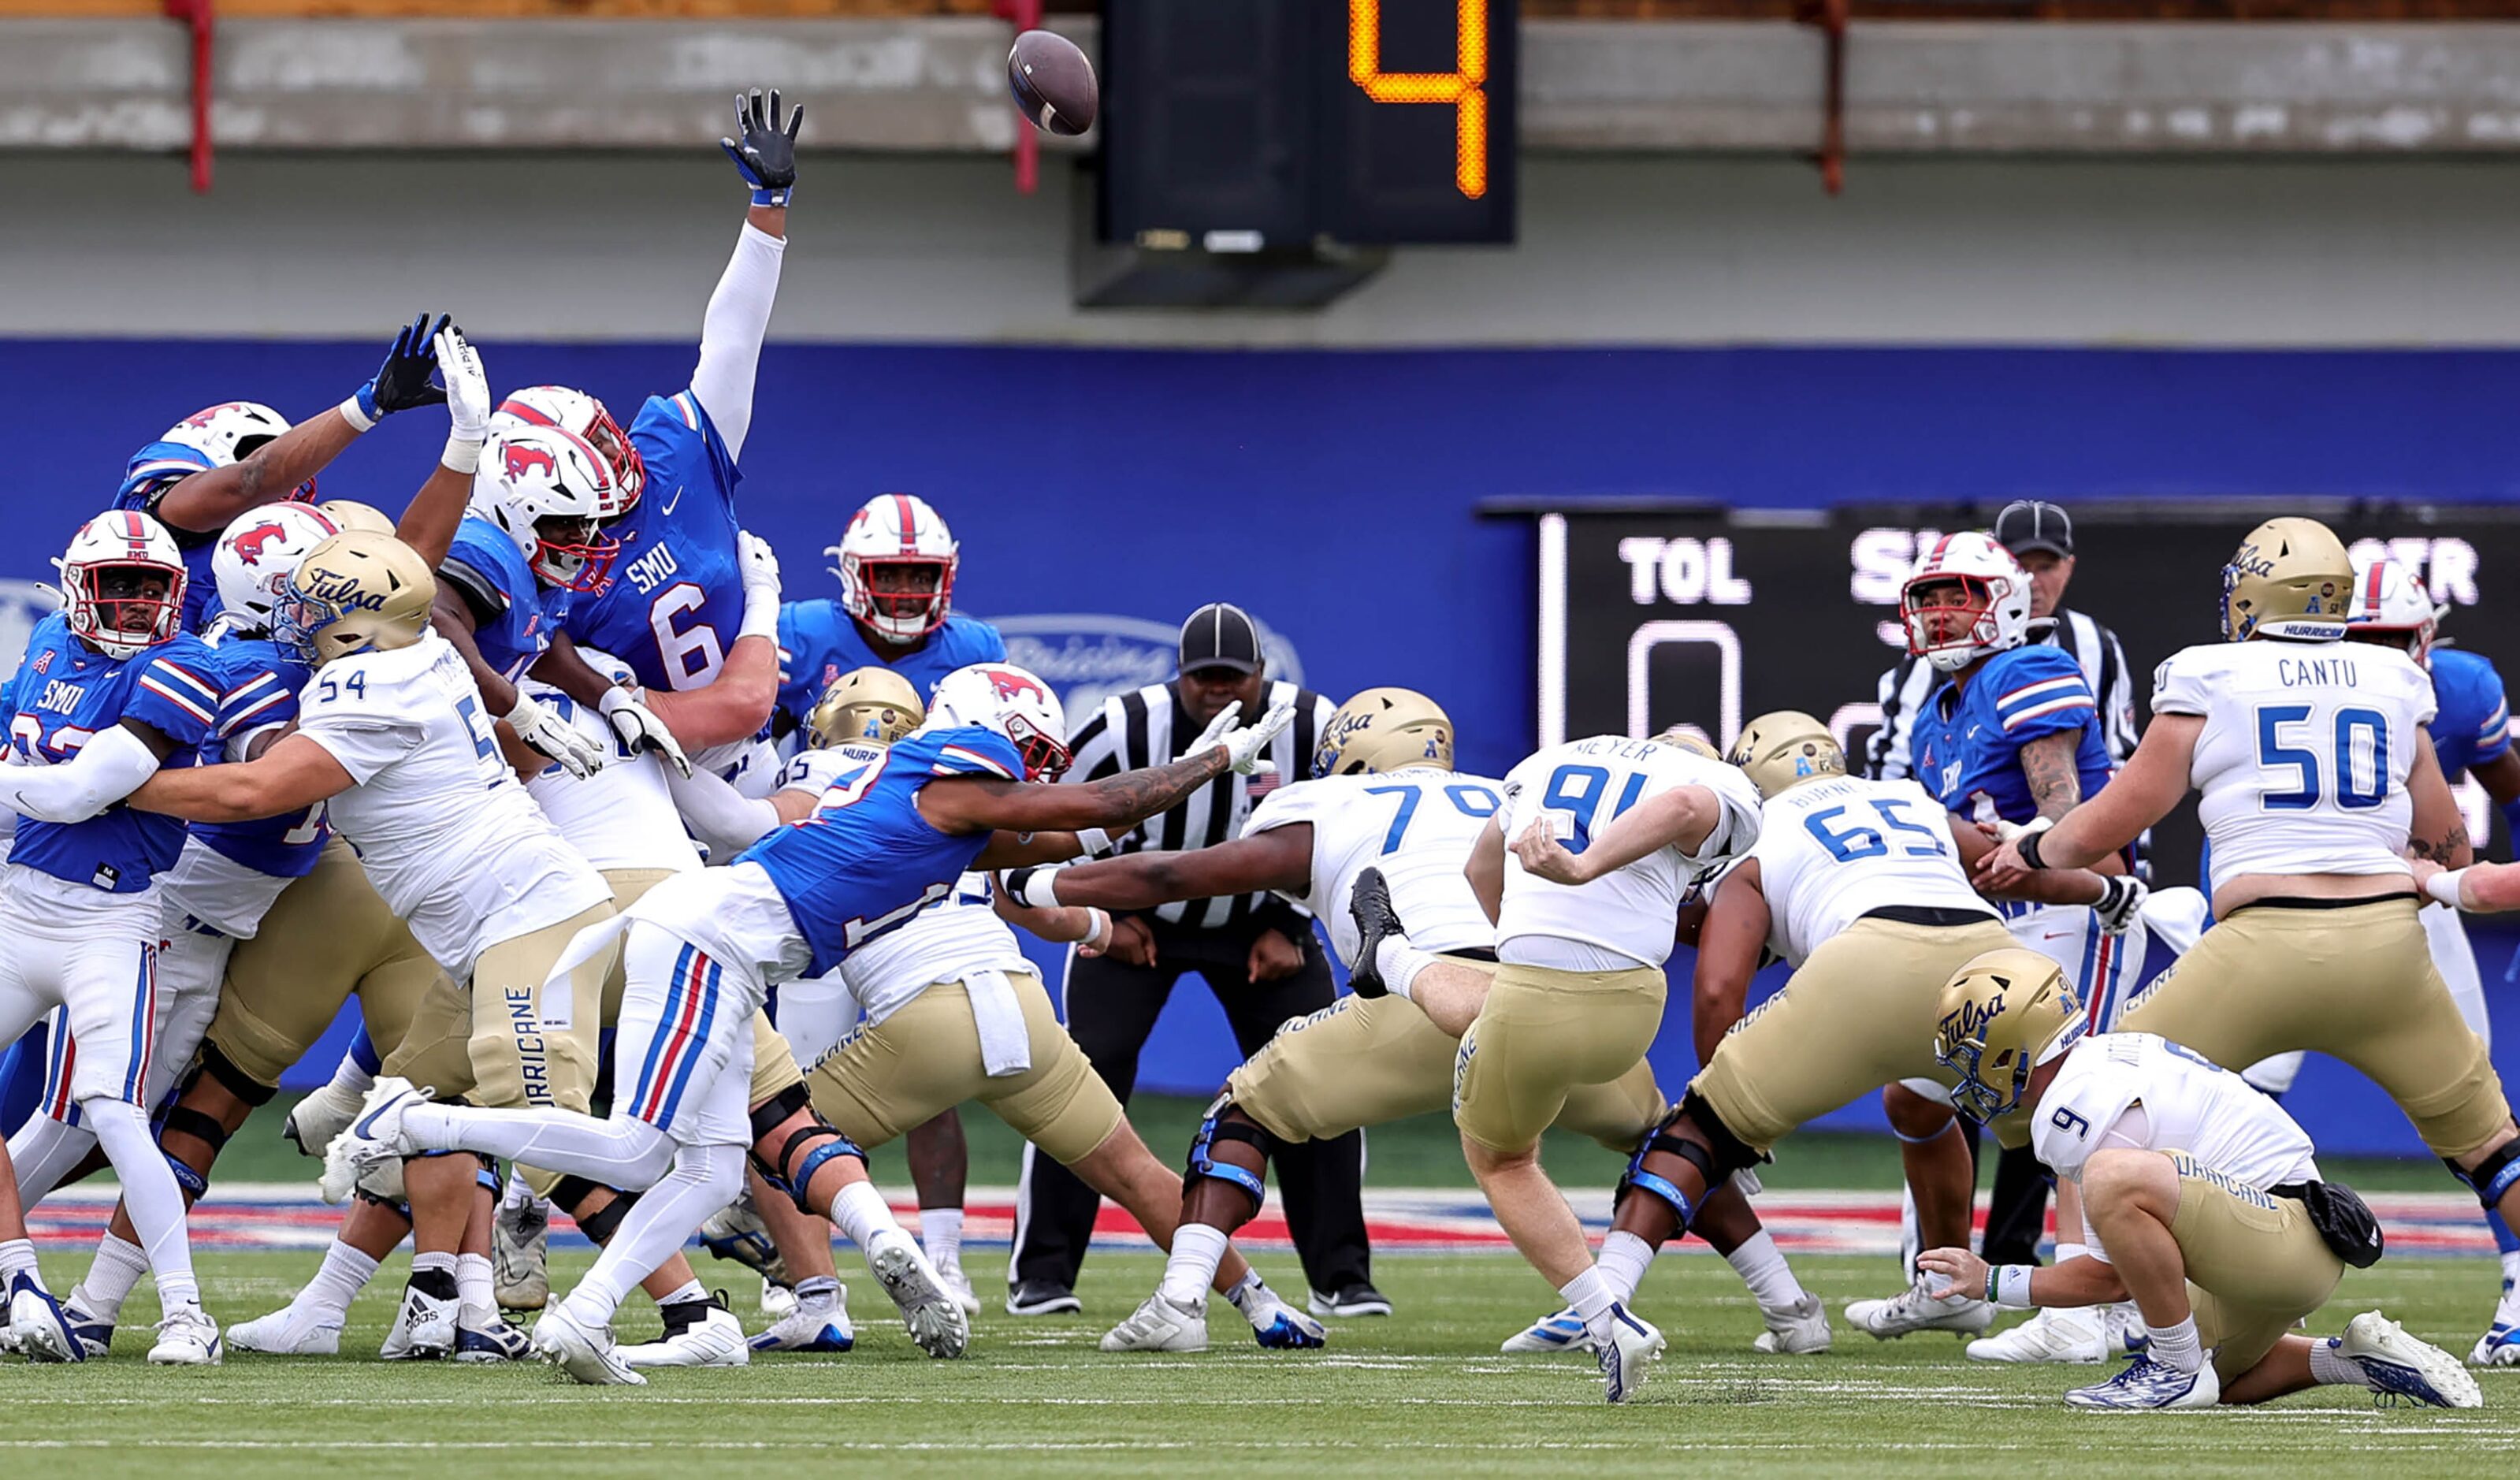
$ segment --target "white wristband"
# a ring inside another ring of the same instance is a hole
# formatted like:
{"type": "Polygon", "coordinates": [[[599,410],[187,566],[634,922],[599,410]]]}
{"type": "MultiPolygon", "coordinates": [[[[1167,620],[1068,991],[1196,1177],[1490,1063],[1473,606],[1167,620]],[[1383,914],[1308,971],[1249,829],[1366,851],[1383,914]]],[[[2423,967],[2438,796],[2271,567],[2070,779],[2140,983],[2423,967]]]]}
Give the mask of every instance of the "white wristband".
{"type": "Polygon", "coordinates": [[[471,475],[476,472],[483,446],[483,442],[450,434],[442,451],[440,461],[442,466],[460,474],[471,475]]]}
{"type": "Polygon", "coordinates": [[[2462,869],[2436,874],[2425,883],[2426,892],[2434,899],[2455,910],[2463,909],[2460,897],[2460,881],[2467,871],[2462,869]]]}
{"type": "Polygon", "coordinates": [[[1058,894],[1057,881],[1058,869],[1038,868],[1026,872],[1020,878],[1015,891],[1017,902],[1029,908],[1058,908],[1060,904],[1058,894]]]}
{"type": "Polygon", "coordinates": [[[2030,1290],[2031,1280],[2037,1266],[2023,1265],[2008,1265],[2000,1268],[1995,1284],[1997,1304],[2008,1309],[2029,1309],[2034,1305],[2030,1290]]]}
{"type": "Polygon", "coordinates": [[[776,644],[782,603],[775,594],[768,600],[755,599],[748,591],[739,627],[739,640],[745,637],[761,637],[776,644]]]}
{"type": "Polygon", "coordinates": [[[376,420],[368,416],[359,403],[358,398],[355,394],[346,399],[336,408],[345,421],[358,432],[364,433],[376,425],[376,420]]]}
{"type": "Polygon", "coordinates": [[[1079,944],[1087,949],[1099,949],[1107,944],[1111,933],[1111,919],[1108,913],[1098,907],[1088,907],[1089,919],[1089,931],[1079,944]]]}
{"type": "Polygon", "coordinates": [[[1078,831],[1075,835],[1084,855],[1093,858],[1101,858],[1113,852],[1114,844],[1106,830],[1089,829],[1078,831]]]}

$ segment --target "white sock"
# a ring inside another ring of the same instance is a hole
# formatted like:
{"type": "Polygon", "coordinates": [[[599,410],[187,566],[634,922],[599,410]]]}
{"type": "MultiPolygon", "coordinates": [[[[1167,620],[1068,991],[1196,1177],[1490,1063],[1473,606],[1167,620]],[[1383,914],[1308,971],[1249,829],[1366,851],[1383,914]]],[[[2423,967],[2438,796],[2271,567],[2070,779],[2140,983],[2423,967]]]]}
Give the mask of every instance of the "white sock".
{"type": "Polygon", "coordinates": [[[794,1288],[798,1311],[802,1312],[822,1310],[838,1303],[841,1290],[839,1282],[835,1277],[810,1277],[797,1282],[794,1288]]]}
{"type": "Polygon", "coordinates": [[[292,1302],[303,1313],[320,1318],[317,1323],[342,1323],[353,1301],[378,1271],[381,1262],[337,1238],[328,1248],[317,1274],[292,1302]]]}
{"type": "Polygon", "coordinates": [[[1779,1311],[1800,1304],[1807,1295],[1770,1233],[1764,1229],[1726,1257],[1764,1311],[1779,1311]]]}
{"type": "Polygon", "coordinates": [[[2368,1388],[2373,1386],[2369,1376],[2360,1366],[2338,1355],[2339,1341],[2335,1338],[2314,1340],[2310,1356],[2311,1374],[2315,1383],[2322,1385],[2348,1385],[2368,1388]]]}
{"type": "Polygon", "coordinates": [[[357,1054],[344,1053],[325,1089],[332,1093],[345,1095],[354,1102],[362,1099],[374,1083],[374,1075],[357,1061],[357,1054]]]}
{"type": "Polygon", "coordinates": [[[413,1275],[432,1273],[441,1273],[452,1278],[458,1277],[460,1256],[456,1253],[442,1252],[415,1253],[411,1269],[413,1275]]]}
{"type": "Polygon", "coordinates": [[[659,1307],[707,1300],[708,1294],[699,1279],[696,1277],[654,1302],[659,1307]]]}
{"type": "Polygon", "coordinates": [[[864,1251],[876,1234],[886,1230],[899,1231],[899,1226],[882,1196],[871,1182],[857,1182],[844,1187],[834,1197],[828,1217],[840,1233],[864,1251]]]}
{"type": "Polygon", "coordinates": [[[1601,1271],[1597,1267],[1585,1271],[1558,1289],[1561,1296],[1588,1326],[1605,1318],[1618,1299],[1601,1271]]]}
{"type": "Polygon", "coordinates": [[[2499,1303],[2503,1311],[2520,1309],[2520,1251],[2500,1254],[2501,1276],[2505,1287],[2499,1303]]]}
{"type": "Polygon", "coordinates": [[[1605,1235],[1596,1267],[1607,1283],[1614,1299],[1623,1302],[1632,1301],[1655,1255],[1653,1247],[1637,1234],[1614,1229],[1605,1235]]]}
{"type": "Polygon", "coordinates": [[[89,1272],[79,1286],[84,1310],[111,1324],[118,1319],[119,1310],[149,1267],[145,1252],[136,1244],[109,1233],[103,1236],[94,1255],[89,1272]]]}
{"type": "Polygon", "coordinates": [[[1158,1293],[1179,1306],[1195,1309],[1203,1305],[1230,1240],[1226,1231],[1202,1224],[1183,1223],[1176,1228],[1158,1293]]]}
{"type": "Polygon", "coordinates": [[[2172,1327],[2145,1326],[2150,1342],[2148,1354],[2152,1360],[2183,1372],[2196,1372],[2203,1365],[2203,1353],[2199,1334],[2192,1315],[2172,1327]]]}
{"type": "Polygon", "coordinates": [[[155,1276],[161,1306],[166,1311],[199,1304],[199,1291],[192,1265],[183,1195],[139,1108],[127,1102],[99,1098],[80,1101],[81,1117],[95,1133],[122,1186],[123,1199],[155,1276]]]}
{"type": "Polygon", "coordinates": [[[922,1208],[919,1215],[921,1240],[931,1264],[941,1268],[959,1265],[965,1216],[963,1208],[922,1208]]]}
{"type": "Polygon", "coordinates": [[[37,1262],[31,1241],[27,1238],[0,1240],[0,1280],[5,1280],[22,1272],[39,1276],[37,1262]]]}
{"type": "Polygon", "coordinates": [[[461,1316],[478,1324],[485,1321],[497,1322],[498,1315],[491,1259],[486,1255],[461,1252],[456,1259],[455,1271],[461,1316]]]}
{"type": "Polygon", "coordinates": [[[1376,968],[1390,995],[1405,999],[1410,998],[1415,980],[1419,972],[1435,963],[1433,956],[1414,947],[1404,937],[1390,936],[1380,942],[1375,955],[1376,968]]]}
{"type": "MultiPolygon", "coordinates": [[[[744,1188],[744,1148],[728,1144],[680,1146],[669,1170],[633,1204],[589,1273],[564,1300],[570,1314],[593,1329],[608,1323],[625,1295],[679,1251],[705,1220],[737,1199],[744,1188]]],[[[699,1288],[696,1279],[684,1288],[696,1293],[699,1288]]]]}
{"type": "Polygon", "coordinates": [[[2056,1243],[2054,1250],[2054,1264],[2062,1264],[2072,1259],[2089,1255],[2089,1246],[2080,1242],[2068,1242],[2061,1239],[2056,1243]]]}

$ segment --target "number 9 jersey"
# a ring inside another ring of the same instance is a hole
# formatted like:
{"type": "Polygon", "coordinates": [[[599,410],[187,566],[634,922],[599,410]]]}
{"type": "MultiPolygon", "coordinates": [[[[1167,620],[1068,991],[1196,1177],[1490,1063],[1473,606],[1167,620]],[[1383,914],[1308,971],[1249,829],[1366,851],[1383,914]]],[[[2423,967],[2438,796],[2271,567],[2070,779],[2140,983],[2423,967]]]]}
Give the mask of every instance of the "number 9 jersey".
{"type": "Polygon", "coordinates": [[[1289,898],[1325,924],[1341,962],[1355,963],[1360,937],[1349,908],[1355,877],[1368,866],[1381,870],[1415,947],[1435,953],[1493,948],[1495,932],[1462,872],[1485,822],[1502,807],[1501,782],[1427,768],[1385,773],[1336,776],[1285,785],[1269,793],[1254,809],[1242,829],[1244,838],[1293,824],[1311,825],[1310,889],[1289,898]]]}
{"type": "Polygon", "coordinates": [[[2272,638],[2202,646],[2177,652],[2155,671],[2153,712],[2198,716],[2205,720],[2190,766],[2211,852],[2211,888],[2249,874],[2367,875],[2410,873],[2404,854],[2413,814],[2407,783],[2417,744],[2435,711],[2434,688],[2426,671],[2401,650],[2372,645],[2272,638]]]}

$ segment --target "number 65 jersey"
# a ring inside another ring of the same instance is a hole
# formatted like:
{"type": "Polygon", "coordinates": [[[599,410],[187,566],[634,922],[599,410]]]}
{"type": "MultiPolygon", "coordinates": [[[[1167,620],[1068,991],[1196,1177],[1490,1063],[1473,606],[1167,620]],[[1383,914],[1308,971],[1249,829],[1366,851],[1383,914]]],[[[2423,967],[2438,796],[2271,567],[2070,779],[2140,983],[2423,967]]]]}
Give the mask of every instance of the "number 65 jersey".
{"type": "Polygon", "coordinates": [[[1331,777],[1289,784],[1271,792],[1252,811],[1241,830],[1244,837],[1304,823],[1312,828],[1309,890],[1285,896],[1323,922],[1341,961],[1354,964],[1360,939],[1348,906],[1356,877],[1368,866],[1381,870],[1413,946],[1436,953],[1494,947],[1495,932],[1463,875],[1473,841],[1502,805],[1502,782],[1429,768],[1331,777]]]}
{"type": "Polygon", "coordinates": [[[1852,777],[1802,782],[1767,800],[1758,842],[1748,855],[1760,864],[1760,888],[1771,909],[1770,949],[1797,968],[1814,951],[1868,913],[1890,907],[1958,911],[1994,919],[1996,914],[1972,887],[1954,851],[1943,805],[1914,781],[1875,781],[1852,777]]]}
{"type": "Polygon", "coordinates": [[[2413,812],[2406,780],[2436,702],[2429,675],[2403,651],[2371,645],[2265,638],[2185,649],[2155,670],[2153,712],[2200,716],[2204,721],[2190,767],[2210,846],[2213,888],[2248,874],[2369,875],[2411,872],[2404,856],[2413,812]]]}

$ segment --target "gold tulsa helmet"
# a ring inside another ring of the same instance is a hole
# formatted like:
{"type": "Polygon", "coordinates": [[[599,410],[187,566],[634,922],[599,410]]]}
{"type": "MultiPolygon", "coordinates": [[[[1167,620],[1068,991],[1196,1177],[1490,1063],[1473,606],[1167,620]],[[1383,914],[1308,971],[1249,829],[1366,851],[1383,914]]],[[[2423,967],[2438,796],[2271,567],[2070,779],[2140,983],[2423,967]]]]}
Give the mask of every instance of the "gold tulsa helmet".
{"type": "Polygon", "coordinates": [[[2222,627],[2226,641],[2241,641],[2264,634],[2274,635],[2295,627],[2308,628],[2307,636],[2335,636],[2349,615],[2355,584],[2353,564],[2344,544],[2323,524],[2312,518],[2287,516],[2268,520],[2251,531],[2223,569],[2222,627]]]}
{"type": "Polygon", "coordinates": [[[1411,767],[1454,768],[1454,725],[1439,705],[1423,695],[1404,688],[1386,687],[1362,691],[1339,707],[1324,728],[1313,757],[1312,772],[1316,777],[1389,772],[1411,767]]]}
{"type": "Polygon", "coordinates": [[[872,664],[843,674],[826,690],[807,717],[806,728],[817,745],[827,747],[849,741],[869,741],[890,745],[922,724],[926,712],[914,687],[895,670],[872,664]]]}
{"type": "Polygon", "coordinates": [[[434,578],[420,555],[391,535],[355,531],[335,535],[316,546],[282,583],[275,605],[273,640],[315,667],[354,652],[402,649],[417,642],[427,627],[435,591],[434,578]]]}
{"type": "Polygon", "coordinates": [[[1805,780],[1847,774],[1844,750],[1823,723],[1804,712],[1781,709],[1754,718],[1737,736],[1730,760],[1745,772],[1763,799],[1772,798],[1805,780]]]}
{"type": "Polygon", "coordinates": [[[322,502],[314,506],[316,512],[331,519],[338,531],[347,532],[355,530],[389,535],[396,533],[395,521],[375,506],[349,499],[335,499],[322,502]]]}
{"type": "Polygon", "coordinates": [[[2050,958],[2023,948],[2003,948],[1976,956],[1954,976],[1941,995],[1934,1043],[1935,1058],[1958,1078],[1953,1095],[1958,1109],[1983,1123],[2018,1106],[2028,1079],[2046,1049],[2081,1026],[2082,1019],[2062,970],[2050,958]]]}
{"type": "Polygon", "coordinates": [[[1675,725],[1648,738],[1654,741],[1711,761],[1723,762],[1725,758],[1719,750],[1692,728],[1675,725]]]}

